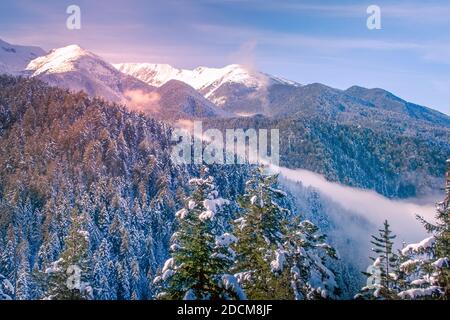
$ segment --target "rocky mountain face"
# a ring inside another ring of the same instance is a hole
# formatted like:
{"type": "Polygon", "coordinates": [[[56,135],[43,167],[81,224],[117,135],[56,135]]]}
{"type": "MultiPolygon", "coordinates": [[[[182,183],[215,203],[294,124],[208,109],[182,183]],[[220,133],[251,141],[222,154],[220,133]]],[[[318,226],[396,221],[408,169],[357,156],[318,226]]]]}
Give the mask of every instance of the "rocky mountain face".
{"type": "Polygon", "coordinates": [[[372,107],[402,114],[413,119],[422,120],[439,125],[450,126],[450,118],[444,114],[429,108],[408,102],[400,98],[385,90],[377,88],[375,89],[370,89],[354,86],[345,91],[345,93],[351,96],[368,102],[372,104],[372,107]]]}
{"type": "Polygon", "coordinates": [[[252,116],[258,114],[278,118],[301,118],[307,116],[318,116],[325,117],[332,121],[346,122],[355,121],[365,122],[364,118],[376,118],[380,121],[389,121],[403,118],[404,121],[417,120],[436,125],[450,126],[450,117],[437,111],[405,101],[389,92],[382,89],[368,89],[355,86],[345,90],[340,90],[318,83],[306,85],[301,85],[295,82],[262,73],[240,65],[230,65],[223,68],[211,68],[199,67],[193,70],[178,69],[167,65],[140,63],[126,63],[114,65],[118,70],[141,80],[151,85],[160,86],[171,80],[177,80],[188,84],[197,90],[206,98],[220,108],[236,116],[252,116]]]}

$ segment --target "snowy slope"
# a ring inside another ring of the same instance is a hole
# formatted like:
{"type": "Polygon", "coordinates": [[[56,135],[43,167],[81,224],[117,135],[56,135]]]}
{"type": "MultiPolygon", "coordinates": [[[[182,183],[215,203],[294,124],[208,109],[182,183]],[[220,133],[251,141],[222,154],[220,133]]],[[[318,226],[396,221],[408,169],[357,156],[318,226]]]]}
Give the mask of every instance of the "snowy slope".
{"type": "Polygon", "coordinates": [[[0,74],[5,73],[15,75],[19,75],[25,68],[30,61],[40,56],[45,55],[45,51],[39,47],[27,46],[13,45],[6,42],[0,39],[0,74]]]}
{"type": "Polygon", "coordinates": [[[80,66],[83,67],[82,63],[85,63],[84,67],[87,67],[92,60],[100,60],[98,57],[76,45],[70,45],[62,48],[51,50],[48,55],[35,59],[29,63],[26,69],[33,71],[32,77],[47,73],[61,73],[65,72],[76,71],[80,66]]]}
{"type": "Polygon", "coordinates": [[[49,54],[38,58],[30,62],[26,68],[28,75],[42,79],[52,85],[78,91],[82,90],[93,96],[99,96],[111,101],[120,102],[124,101],[124,94],[130,90],[141,90],[148,93],[154,89],[141,81],[118,71],[111,65],[98,56],[76,45],[69,46],[52,50],[49,54]]]}

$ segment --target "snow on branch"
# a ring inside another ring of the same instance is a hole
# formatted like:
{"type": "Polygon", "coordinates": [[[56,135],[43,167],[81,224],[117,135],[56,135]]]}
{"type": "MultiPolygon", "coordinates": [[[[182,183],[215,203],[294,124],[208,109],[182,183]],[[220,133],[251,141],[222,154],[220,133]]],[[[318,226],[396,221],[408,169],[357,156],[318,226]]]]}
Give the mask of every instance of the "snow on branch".
{"type": "Polygon", "coordinates": [[[400,251],[404,255],[406,255],[411,252],[419,253],[425,251],[433,246],[435,242],[435,238],[436,237],[432,236],[430,237],[425,239],[418,243],[408,245],[400,251]]]}
{"type": "Polygon", "coordinates": [[[411,289],[401,292],[398,294],[400,298],[405,299],[417,299],[423,297],[431,296],[434,295],[438,295],[442,294],[441,289],[440,287],[436,286],[431,286],[427,288],[419,288],[411,289]]]}

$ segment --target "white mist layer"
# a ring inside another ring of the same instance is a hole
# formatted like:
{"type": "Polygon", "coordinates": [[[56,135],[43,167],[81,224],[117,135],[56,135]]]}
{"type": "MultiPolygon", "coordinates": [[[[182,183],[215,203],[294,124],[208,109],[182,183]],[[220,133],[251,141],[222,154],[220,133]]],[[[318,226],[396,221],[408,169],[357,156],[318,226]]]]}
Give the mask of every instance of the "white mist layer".
{"type": "Polygon", "coordinates": [[[273,170],[279,172],[281,176],[285,179],[296,182],[301,182],[303,186],[315,188],[321,193],[345,209],[362,216],[373,225],[381,228],[383,221],[387,219],[390,224],[392,229],[397,236],[398,241],[414,242],[423,238],[427,234],[422,225],[416,220],[416,215],[420,215],[429,221],[433,221],[436,212],[434,203],[424,204],[418,204],[416,199],[402,200],[395,200],[389,199],[371,190],[366,190],[345,186],[338,183],[329,182],[322,176],[307,170],[299,169],[290,169],[281,167],[277,167],[273,170]]]}

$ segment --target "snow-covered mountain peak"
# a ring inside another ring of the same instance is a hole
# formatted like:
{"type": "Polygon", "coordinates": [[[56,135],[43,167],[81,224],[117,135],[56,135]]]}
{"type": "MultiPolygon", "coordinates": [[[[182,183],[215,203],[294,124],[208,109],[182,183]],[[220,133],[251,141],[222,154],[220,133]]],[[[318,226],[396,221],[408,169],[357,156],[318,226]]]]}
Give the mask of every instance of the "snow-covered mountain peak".
{"type": "Polygon", "coordinates": [[[182,70],[177,69],[167,64],[136,63],[125,63],[123,64],[115,64],[114,67],[120,71],[124,73],[137,78],[153,86],[159,87],[171,80],[180,80],[180,74],[182,70]]]}
{"type": "Polygon", "coordinates": [[[75,70],[80,67],[78,62],[89,60],[94,60],[100,64],[104,64],[101,58],[77,45],[70,45],[68,46],[52,50],[47,55],[37,58],[30,62],[26,68],[27,71],[32,71],[34,76],[47,73],[62,73],[75,70]]]}
{"type": "Polygon", "coordinates": [[[72,44],[64,47],[58,48],[51,50],[51,52],[58,52],[62,54],[81,54],[89,52],[76,44],[72,44]]]}
{"type": "Polygon", "coordinates": [[[68,59],[74,58],[78,58],[82,56],[95,56],[94,54],[76,44],[75,44],[64,47],[55,49],[50,52],[57,56],[62,57],[68,59]]]}
{"type": "Polygon", "coordinates": [[[241,83],[250,87],[258,87],[266,85],[267,81],[269,80],[267,76],[259,72],[253,70],[245,66],[237,64],[232,64],[219,69],[209,68],[205,68],[204,72],[212,74],[217,74],[222,81],[223,82],[241,83]]]}
{"type": "Polygon", "coordinates": [[[186,69],[179,69],[166,64],[134,63],[114,64],[114,66],[120,71],[135,77],[149,84],[156,86],[161,86],[171,80],[178,80],[186,83],[198,90],[210,89],[204,96],[211,95],[213,90],[224,84],[229,83],[240,84],[250,88],[259,88],[274,83],[280,83],[294,85],[299,85],[292,81],[288,81],[256,71],[243,65],[235,64],[231,64],[221,68],[213,68],[200,66],[192,70],[186,69]]]}
{"type": "Polygon", "coordinates": [[[38,58],[30,62],[27,68],[27,75],[38,78],[53,86],[65,88],[75,91],[83,91],[91,96],[100,97],[110,101],[126,104],[130,109],[148,113],[161,119],[167,119],[212,117],[224,114],[219,110],[194,89],[182,82],[176,84],[166,80],[178,71],[168,65],[145,64],[137,66],[132,64],[128,65],[127,73],[143,70],[150,75],[166,75],[163,85],[156,88],[128,74],[119,71],[112,65],[93,53],[84,49],[76,44],[52,50],[48,55],[38,58]]]}
{"type": "Polygon", "coordinates": [[[82,90],[92,96],[99,96],[111,101],[120,102],[124,102],[126,92],[130,90],[140,90],[144,92],[153,90],[153,88],[141,81],[135,78],[122,73],[100,57],[93,53],[84,49],[77,45],[71,45],[50,51],[47,55],[38,58],[30,62],[26,69],[26,74],[32,77],[38,77],[43,80],[52,85],[78,91],[82,90]]]}
{"type": "Polygon", "coordinates": [[[200,66],[192,70],[175,68],[169,65],[165,64],[133,63],[115,64],[114,66],[120,71],[137,78],[153,86],[161,86],[171,80],[176,80],[181,81],[204,93],[205,97],[210,96],[218,88],[224,84],[240,84],[250,88],[259,88],[265,86],[271,81],[278,81],[275,77],[271,78],[264,74],[250,69],[242,65],[234,64],[229,65],[222,68],[212,68],[200,66]]]}

